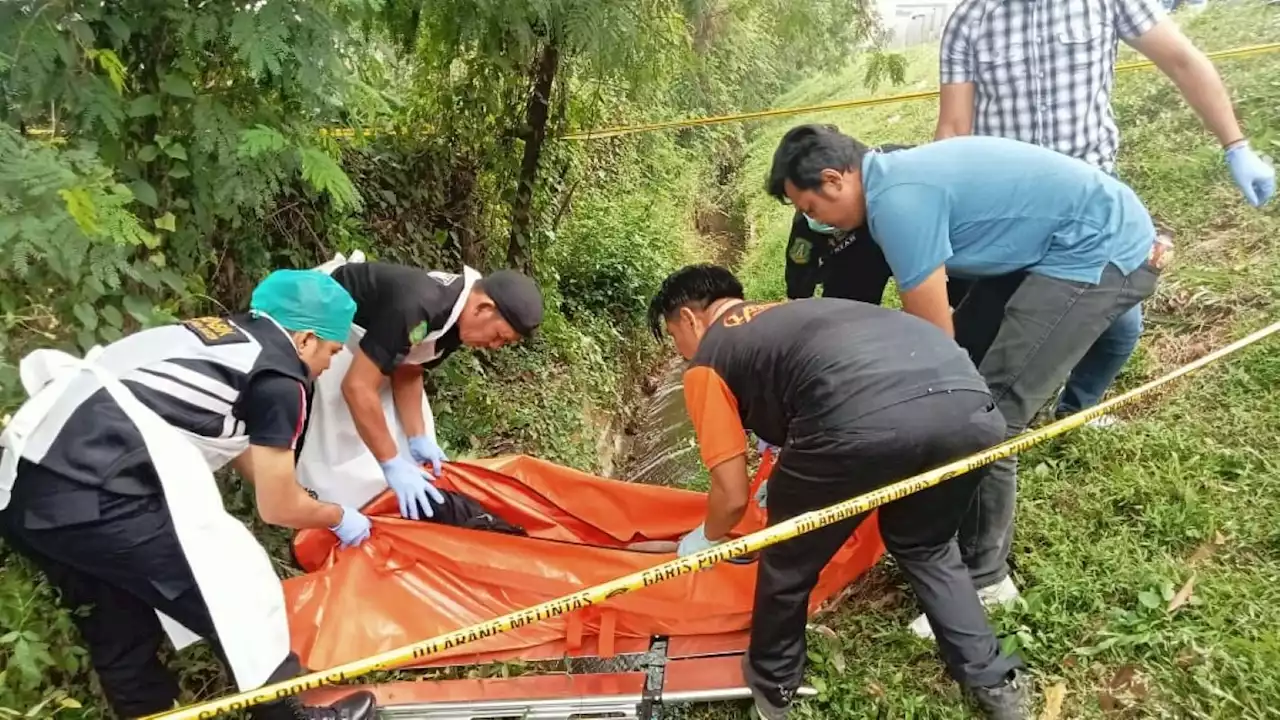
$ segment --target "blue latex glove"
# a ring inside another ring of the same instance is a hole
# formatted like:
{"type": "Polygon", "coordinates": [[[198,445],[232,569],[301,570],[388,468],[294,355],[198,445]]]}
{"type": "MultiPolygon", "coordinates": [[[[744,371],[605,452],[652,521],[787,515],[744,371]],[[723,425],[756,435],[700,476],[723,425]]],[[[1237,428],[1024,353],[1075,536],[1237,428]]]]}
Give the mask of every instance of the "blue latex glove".
{"type": "Polygon", "coordinates": [[[758,488],[754,497],[759,507],[763,508],[767,508],[767,494],[768,480],[765,480],[758,488]]]}
{"type": "Polygon", "coordinates": [[[391,460],[380,464],[387,482],[398,498],[402,517],[416,520],[433,517],[434,511],[433,506],[428,500],[428,494],[437,503],[444,503],[443,495],[432,485],[429,474],[406,458],[398,455],[391,460]],[[422,516],[418,513],[421,507],[422,516]]]}
{"type": "Polygon", "coordinates": [[[1270,199],[1275,190],[1275,171],[1271,166],[1252,150],[1247,141],[1242,141],[1226,149],[1226,161],[1233,179],[1247,201],[1254,207],[1260,207],[1270,199]]]}
{"type": "Polygon", "coordinates": [[[341,547],[345,548],[357,546],[370,537],[371,531],[371,522],[366,516],[351,507],[343,506],[342,518],[338,524],[330,528],[340,540],[341,547]]]}
{"type": "Polygon", "coordinates": [[[756,445],[757,452],[763,455],[768,450],[772,450],[775,455],[775,457],[780,450],[778,446],[773,445],[762,439],[758,439],[756,445]]]}
{"type": "Polygon", "coordinates": [[[712,541],[706,538],[705,533],[704,525],[700,525],[683,537],[678,546],[677,551],[677,555],[681,557],[712,547],[718,543],[712,541]]]}
{"type": "Polygon", "coordinates": [[[441,473],[441,464],[449,459],[434,439],[424,435],[409,438],[408,442],[410,453],[415,461],[421,464],[431,463],[433,470],[433,474],[437,479],[441,473]]]}

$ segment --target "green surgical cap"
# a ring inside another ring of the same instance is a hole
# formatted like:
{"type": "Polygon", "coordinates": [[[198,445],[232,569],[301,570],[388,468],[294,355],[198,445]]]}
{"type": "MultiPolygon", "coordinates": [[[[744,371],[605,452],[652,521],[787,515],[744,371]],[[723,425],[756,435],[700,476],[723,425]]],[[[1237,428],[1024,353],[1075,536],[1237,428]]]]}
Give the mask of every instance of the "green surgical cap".
{"type": "Polygon", "coordinates": [[[268,275],[252,292],[250,310],[268,315],[288,331],[314,331],[319,338],[332,341],[346,342],[356,310],[356,303],[344,287],[327,274],[313,270],[277,270],[268,275]]]}

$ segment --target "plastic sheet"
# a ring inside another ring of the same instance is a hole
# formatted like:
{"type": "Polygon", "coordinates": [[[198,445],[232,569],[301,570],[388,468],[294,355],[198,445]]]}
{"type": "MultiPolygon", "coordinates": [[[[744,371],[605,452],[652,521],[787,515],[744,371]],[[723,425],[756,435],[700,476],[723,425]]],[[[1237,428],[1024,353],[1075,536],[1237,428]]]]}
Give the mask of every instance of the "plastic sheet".
{"type": "MultiPolygon", "coordinates": [[[[306,667],[320,671],[546,601],[657,564],[673,556],[627,550],[629,543],[678,539],[705,517],[706,497],[703,493],[608,480],[526,456],[509,456],[486,461],[448,464],[439,485],[471,496],[493,514],[528,531],[523,537],[400,519],[394,494],[385,493],[365,508],[373,520],[373,537],[357,549],[338,550],[332,532],[303,530],[294,538],[295,557],[308,574],[284,582],[293,647],[306,667]]],[[[723,564],[559,617],[446,650],[425,665],[552,657],[554,653],[610,655],[656,635],[686,638],[718,637],[750,627],[756,564],[723,564]]],[[[811,599],[811,611],[862,575],[884,552],[874,515],[859,528],[824,571],[811,599]]],[[[763,528],[765,512],[753,504],[734,535],[763,528]]],[[[758,485],[770,468],[767,460],[753,485],[758,485]]]]}

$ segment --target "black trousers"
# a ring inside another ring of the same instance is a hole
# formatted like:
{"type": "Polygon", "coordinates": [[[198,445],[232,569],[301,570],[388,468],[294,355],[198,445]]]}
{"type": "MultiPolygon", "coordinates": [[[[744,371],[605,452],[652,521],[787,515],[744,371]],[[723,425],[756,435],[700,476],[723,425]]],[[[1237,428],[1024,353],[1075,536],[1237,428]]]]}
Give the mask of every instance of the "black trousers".
{"type": "MultiPolygon", "coordinates": [[[[958,391],[938,393],[905,402],[857,420],[848,427],[824,432],[812,438],[790,439],[769,482],[768,512],[770,525],[862,494],[997,444],[1004,438],[1005,422],[986,392],[958,391]]],[[[980,469],[880,507],[879,523],[883,541],[910,583],[935,632],[941,654],[951,676],[967,688],[998,685],[1020,662],[1002,654],[959,552],[955,534],[983,475],[980,469]]],[[[760,557],[747,670],[748,682],[776,704],[786,704],[801,684],[806,657],[805,629],[810,595],[822,569],[866,516],[861,515],[764,549],[760,557]]]]}
{"type": "MultiPolygon", "coordinates": [[[[157,653],[166,636],[154,611],[162,612],[208,640],[226,665],[225,657],[217,641],[213,621],[180,546],[163,495],[135,497],[102,492],[103,520],[56,527],[26,528],[22,484],[41,482],[49,471],[24,461],[20,464],[12,502],[0,515],[0,535],[19,553],[33,562],[60,592],[62,604],[72,610],[87,606],[87,614],[74,617],[111,708],[122,718],[143,716],[171,709],[180,696],[176,677],[160,662],[157,653]]],[[[293,718],[285,703],[270,703],[252,712],[255,719],[293,718]]],[[[270,680],[275,682],[300,674],[301,666],[291,653],[270,680]]]]}

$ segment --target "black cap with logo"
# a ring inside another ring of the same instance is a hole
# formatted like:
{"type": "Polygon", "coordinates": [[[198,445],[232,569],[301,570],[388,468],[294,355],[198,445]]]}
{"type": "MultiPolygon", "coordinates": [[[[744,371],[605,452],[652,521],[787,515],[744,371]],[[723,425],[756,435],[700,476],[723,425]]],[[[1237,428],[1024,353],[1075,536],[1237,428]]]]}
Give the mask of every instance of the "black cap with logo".
{"type": "Polygon", "coordinates": [[[540,325],[543,315],[543,303],[540,291],[536,283],[529,277],[513,270],[499,270],[481,279],[479,283],[480,288],[489,298],[493,300],[498,311],[520,336],[528,337],[540,325]]]}

